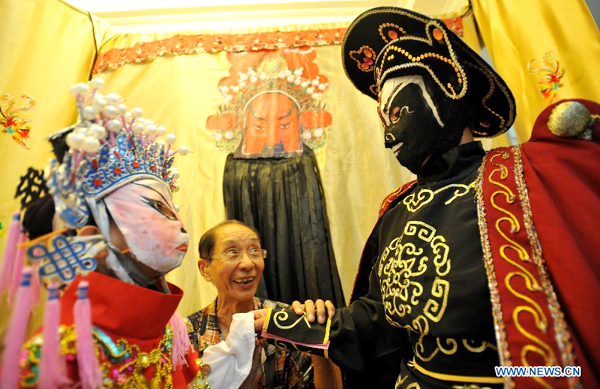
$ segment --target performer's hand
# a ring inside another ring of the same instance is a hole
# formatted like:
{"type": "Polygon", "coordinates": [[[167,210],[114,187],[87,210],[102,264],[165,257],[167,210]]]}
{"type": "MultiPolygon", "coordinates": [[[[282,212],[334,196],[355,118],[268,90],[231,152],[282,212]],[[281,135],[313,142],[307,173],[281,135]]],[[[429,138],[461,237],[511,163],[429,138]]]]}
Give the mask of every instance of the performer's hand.
{"type": "Polygon", "coordinates": [[[265,308],[265,309],[254,310],[253,312],[254,316],[255,324],[254,322],[255,331],[258,333],[262,332],[262,331],[264,324],[265,319],[268,311],[269,310],[265,308]]]}
{"type": "Polygon", "coordinates": [[[298,301],[294,301],[291,306],[295,313],[299,315],[306,313],[309,322],[314,322],[315,318],[315,308],[319,325],[320,324],[324,324],[326,319],[326,313],[330,319],[335,315],[335,308],[333,304],[330,300],[323,301],[322,299],[318,299],[316,303],[311,300],[306,300],[304,304],[302,304],[298,301]]]}

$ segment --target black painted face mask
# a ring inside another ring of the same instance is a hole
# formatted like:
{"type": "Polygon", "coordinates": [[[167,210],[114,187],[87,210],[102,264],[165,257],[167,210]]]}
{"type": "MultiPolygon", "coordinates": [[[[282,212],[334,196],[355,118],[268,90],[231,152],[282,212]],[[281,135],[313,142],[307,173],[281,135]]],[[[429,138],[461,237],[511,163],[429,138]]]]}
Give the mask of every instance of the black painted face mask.
{"type": "Polygon", "coordinates": [[[403,86],[399,86],[400,90],[392,92],[387,102],[383,102],[382,111],[384,123],[385,137],[385,146],[393,151],[400,164],[416,174],[420,172],[426,161],[435,151],[440,139],[443,135],[444,129],[435,117],[432,107],[428,104],[424,96],[423,91],[419,85],[412,83],[403,86]]]}
{"type": "Polygon", "coordinates": [[[421,173],[431,157],[435,157],[453,148],[459,144],[466,123],[466,119],[453,114],[456,103],[445,100],[440,104],[433,95],[427,92],[425,87],[414,82],[402,84],[396,81],[397,87],[380,104],[380,113],[385,133],[385,146],[393,151],[400,164],[416,174],[421,173]]]}

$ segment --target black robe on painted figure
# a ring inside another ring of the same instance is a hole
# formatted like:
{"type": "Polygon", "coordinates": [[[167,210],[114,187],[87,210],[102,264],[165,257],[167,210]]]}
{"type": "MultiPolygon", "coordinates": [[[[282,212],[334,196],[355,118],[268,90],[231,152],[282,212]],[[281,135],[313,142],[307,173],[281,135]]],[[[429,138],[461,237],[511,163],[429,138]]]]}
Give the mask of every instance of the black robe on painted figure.
{"type": "Polygon", "coordinates": [[[263,276],[257,295],[263,298],[290,303],[296,300],[317,299],[330,300],[338,307],[344,306],[345,302],[332,246],[321,180],[315,156],[311,149],[305,147],[302,155],[283,158],[264,158],[244,159],[229,155],[226,161],[223,184],[225,204],[228,218],[241,221],[259,231],[262,245],[267,251],[263,276]]]}

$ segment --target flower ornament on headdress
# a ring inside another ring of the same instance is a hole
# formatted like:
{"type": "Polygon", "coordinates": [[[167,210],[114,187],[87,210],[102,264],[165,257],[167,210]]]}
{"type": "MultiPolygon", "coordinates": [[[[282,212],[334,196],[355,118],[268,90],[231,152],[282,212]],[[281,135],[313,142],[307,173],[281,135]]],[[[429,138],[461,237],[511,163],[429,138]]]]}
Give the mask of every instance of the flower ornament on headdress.
{"type": "Polygon", "coordinates": [[[177,169],[172,167],[174,154],[186,155],[189,151],[185,145],[173,150],[176,139],[174,134],[166,134],[166,128],[142,117],[142,108],[134,108],[129,112],[121,97],[115,94],[103,95],[99,93],[105,81],[97,77],[88,84],[82,83],[72,86],[71,91],[76,98],[80,119],[76,126],[66,139],[70,149],[61,163],[55,160],[51,161],[47,175],[49,189],[55,201],[56,210],[70,227],[75,228],[85,226],[90,216],[89,199],[96,201],[106,196],[115,190],[133,181],[148,178],[162,181],[173,191],[179,189],[176,182],[179,175],[177,169]],[[164,141],[157,138],[167,135],[164,141]]]}
{"type": "Polygon", "coordinates": [[[313,62],[317,55],[313,48],[307,49],[287,49],[275,51],[265,51],[227,54],[232,65],[228,76],[220,80],[219,86],[224,102],[218,109],[217,114],[209,117],[206,124],[207,129],[212,130],[218,149],[230,153],[237,149],[242,141],[245,125],[245,113],[252,102],[260,96],[270,93],[278,93],[290,99],[298,110],[300,117],[300,138],[304,144],[313,149],[321,147],[326,140],[326,130],[331,124],[333,118],[320,98],[330,85],[327,77],[319,73],[319,68],[313,62]]]}

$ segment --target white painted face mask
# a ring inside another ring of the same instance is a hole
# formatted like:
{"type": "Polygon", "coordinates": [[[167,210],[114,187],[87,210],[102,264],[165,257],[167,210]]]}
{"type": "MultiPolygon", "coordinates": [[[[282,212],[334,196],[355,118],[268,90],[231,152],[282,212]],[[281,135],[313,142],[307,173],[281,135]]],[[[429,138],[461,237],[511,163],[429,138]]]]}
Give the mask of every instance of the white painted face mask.
{"type": "Polygon", "coordinates": [[[150,179],[146,179],[133,182],[115,191],[103,199],[110,214],[123,235],[131,253],[143,264],[160,273],[165,274],[180,265],[188,248],[189,236],[185,230],[181,220],[172,201],[171,195],[165,183],[150,179]]]}

